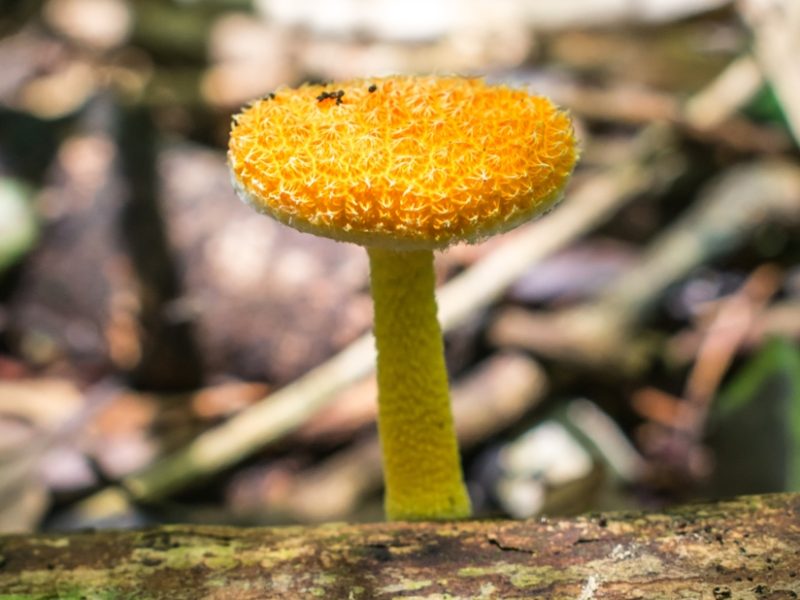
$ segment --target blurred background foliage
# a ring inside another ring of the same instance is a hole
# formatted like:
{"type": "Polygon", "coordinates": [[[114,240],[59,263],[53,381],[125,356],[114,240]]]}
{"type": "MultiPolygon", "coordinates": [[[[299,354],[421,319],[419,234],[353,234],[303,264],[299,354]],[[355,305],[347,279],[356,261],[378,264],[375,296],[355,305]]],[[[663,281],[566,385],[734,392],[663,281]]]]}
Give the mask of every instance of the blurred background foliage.
{"type": "Polygon", "coordinates": [[[437,265],[443,290],[446,320],[447,350],[470,490],[479,514],[519,517],[630,507],[655,508],[690,498],[800,489],[800,4],[791,0],[583,0],[577,1],[399,0],[3,0],[0,4],[0,530],[15,531],[176,521],[266,523],[380,519],[380,471],[368,346],[357,342],[372,322],[366,258],[360,249],[296,233],[255,214],[235,199],[224,162],[231,117],[246,102],[287,84],[396,73],[460,73],[525,87],[552,97],[573,112],[584,155],[563,207],[541,221],[479,246],[453,248],[439,255],[437,265]]]}

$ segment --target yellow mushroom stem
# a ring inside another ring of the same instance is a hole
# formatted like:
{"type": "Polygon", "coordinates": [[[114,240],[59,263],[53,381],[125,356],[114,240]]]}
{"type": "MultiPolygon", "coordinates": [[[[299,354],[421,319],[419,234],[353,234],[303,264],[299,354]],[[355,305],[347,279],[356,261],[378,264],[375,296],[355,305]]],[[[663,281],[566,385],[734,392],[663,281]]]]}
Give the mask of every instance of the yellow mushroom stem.
{"type": "Polygon", "coordinates": [[[385,509],[389,520],[439,520],[469,517],[471,511],[470,502],[463,479],[450,402],[442,336],[438,321],[434,289],[433,252],[429,250],[404,251],[370,248],[371,285],[374,304],[374,328],[377,350],[377,375],[379,390],[379,430],[383,454],[385,486],[385,509]]]}

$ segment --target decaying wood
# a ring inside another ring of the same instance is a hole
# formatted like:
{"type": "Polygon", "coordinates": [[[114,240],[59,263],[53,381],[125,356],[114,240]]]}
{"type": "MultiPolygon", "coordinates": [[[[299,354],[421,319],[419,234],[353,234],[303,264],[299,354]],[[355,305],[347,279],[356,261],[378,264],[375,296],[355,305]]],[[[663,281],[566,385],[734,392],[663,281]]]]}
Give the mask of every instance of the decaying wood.
{"type": "Polygon", "coordinates": [[[246,529],[226,527],[169,525],[142,531],[79,533],[63,535],[8,536],[0,539],[0,594],[17,598],[58,598],[239,599],[291,598],[368,599],[393,598],[442,599],[446,598],[657,599],[693,598],[715,600],[734,599],[796,598],[800,590],[800,495],[752,496],[722,503],[683,507],[664,514],[610,514],[559,520],[409,523],[246,529]]]}

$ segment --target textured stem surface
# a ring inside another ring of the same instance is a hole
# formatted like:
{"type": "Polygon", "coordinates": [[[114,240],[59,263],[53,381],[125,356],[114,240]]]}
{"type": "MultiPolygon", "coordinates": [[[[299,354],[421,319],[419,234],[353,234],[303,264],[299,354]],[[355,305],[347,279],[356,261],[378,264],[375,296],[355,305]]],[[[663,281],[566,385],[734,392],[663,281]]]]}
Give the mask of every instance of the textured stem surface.
{"type": "Polygon", "coordinates": [[[377,375],[379,390],[379,430],[383,454],[387,517],[392,520],[451,519],[470,515],[470,504],[463,480],[449,397],[441,331],[437,318],[434,291],[433,252],[428,250],[398,252],[381,249],[370,249],[371,282],[375,311],[375,335],[378,354],[377,375]]]}

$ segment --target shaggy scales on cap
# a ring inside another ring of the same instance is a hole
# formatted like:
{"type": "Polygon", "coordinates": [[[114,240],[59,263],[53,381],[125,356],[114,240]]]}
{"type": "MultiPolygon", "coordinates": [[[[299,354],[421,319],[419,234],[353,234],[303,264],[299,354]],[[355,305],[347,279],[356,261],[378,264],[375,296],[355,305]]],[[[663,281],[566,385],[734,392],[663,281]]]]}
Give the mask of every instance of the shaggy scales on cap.
{"type": "Polygon", "coordinates": [[[570,119],[547,99],[504,86],[489,86],[483,80],[452,77],[394,77],[281,90],[253,104],[237,117],[231,135],[229,159],[241,197],[258,210],[302,231],[362,245],[409,249],[441,248],[458,241],[474,242],[517,225],[548,210],[557,201],[577,159],[570,119]]]}

